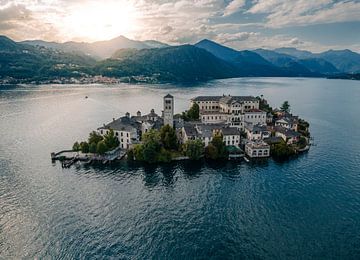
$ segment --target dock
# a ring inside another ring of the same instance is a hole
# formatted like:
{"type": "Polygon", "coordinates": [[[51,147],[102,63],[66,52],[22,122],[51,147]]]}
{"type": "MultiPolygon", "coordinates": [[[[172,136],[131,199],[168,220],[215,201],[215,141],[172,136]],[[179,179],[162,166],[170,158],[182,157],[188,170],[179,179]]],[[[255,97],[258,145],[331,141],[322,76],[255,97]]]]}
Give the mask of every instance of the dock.
{"type": "Polygon", "coordinates": [[[124,158],[126,154],[126,150],[119,148],[114,149],[114,150],[107,152],[103,155],[94,154],[90,153],[82,153],[78,151],[69,150],[65,150],[55,153],[56,152],[51,153],[51,160],[54,161],[60,161],[61,163],[62,168],[69,168],[74,164],[77,162],[83,162],[84,165],[89,165],[94,162],[99,162],[103,164],[106,164],[115,161],[120,160],[124,158]]]}

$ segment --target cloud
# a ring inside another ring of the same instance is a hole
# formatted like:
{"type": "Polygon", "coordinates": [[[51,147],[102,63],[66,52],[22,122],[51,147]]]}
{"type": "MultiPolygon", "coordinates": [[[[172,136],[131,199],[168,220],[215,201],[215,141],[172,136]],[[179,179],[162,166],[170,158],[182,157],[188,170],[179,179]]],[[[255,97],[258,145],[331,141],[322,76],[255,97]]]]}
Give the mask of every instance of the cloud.
{"type": "Polygon", "coordinates": [[[246,12],[253,14],[266,14],[266,21],[265,26],[273,28],[279,28],[293,26],[302,26],[312,24],[332,23],[337,22],[356,21],[360,21],[360,1],[344,1],[336,2],[332,0],[318,0],[314,1],[302,0],[293,1],[283,0],[259,0],[246,12]]]}
{"type": "Polygon", "coordinates": [[[23,4],[14,4],[10,1],[3,1],[0,7],[0,34],[4,34],[16,40],[35,39],[43,39],[50,40],[57,36],[58,36],[57,31],[51,24],[45,23],[36,19],[33,11],[29,9],[23,4]]]}
{"type": "MultiPolygon", "coordinates": [[[[299,38],[290,31],[291,27],[327,23],[350,21],[360,21],[360,1],[356,0],[250,0],[108,0],[100,1],[86,0],[0,0],[0,34],[4,34],[16,40],[37,39],[56,41],[66,41],[71,40],[86,41],[91,39],[85,37],[87,32],[94,34],[94,28],[81,18],[78,24],[79,19],[66,20],[71,14],[82,10],[82,14],[86,16],[86,7],[93,5],[114,7],[114,12],[121,11],[129,4],[134,10],[134,23],[126,27],[125,36],[140,40],[154,39],[171,44],[177,44],[194,43],[205,38],[212,39],[238,49],[251,48],[273,48],[285,46],[291,46],[316,50],[327,47],[311,41],[311,37],[306,39],[299,38]],[[283,28],[280,36],[278,28],[283,28]],[[75,31],[74,24],[78,25],[75,31]],[[86,32],[83,27],[87,27],[86,32]]],[[[122,30],[117,30],[118,23],[106,23],[106,30],[110,32],[107,38],[119,36],[114,34],[121,34],[122,30]]],[[[349,36],[348,44],[342,48],[360,48],[355,37],[352,44],[349,36]]],[[[94,14],[94,21],[95,27],[101,19],[94,14]]]]}
{"type": "Polygon", "coordinates": [[[245,5],[246,1],[244,0],[233,0],[227,5],[224,11],[224,16],[227,16],[233,14],[239,10],[239,9],[245,5]]]}
{"type": "Polygon", "coordinates": [[[238,33],[233,33],[235,34],[227,33],[222,33],[217,36],[216,39],[218,42],[223,43],[236,42],[248,40],[250,37],[259,35],[259,33],[253,32],[240,32],[238,33]]]}
{"type": "Polygon", "coordinates": [[[273,49],[281,47],[294,47],[296,48],[314,50],[312,51],[325,50],[324,46],[318,45],[312,42],[304,41],[296,37],[291,37],[284,35],[274,35],[270,36],[264,35],[258,32],[242,32],[238,33],[226,33],[220,34],[212,39],[227,46],[238,50],[263,48],[266,49],[273,49]]]}

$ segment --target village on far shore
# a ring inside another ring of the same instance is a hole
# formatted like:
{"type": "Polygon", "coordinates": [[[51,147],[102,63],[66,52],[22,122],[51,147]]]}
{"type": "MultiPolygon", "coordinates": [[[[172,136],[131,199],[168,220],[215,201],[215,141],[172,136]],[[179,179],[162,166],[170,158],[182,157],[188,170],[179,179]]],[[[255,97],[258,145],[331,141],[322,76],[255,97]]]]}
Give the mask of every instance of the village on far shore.
{"type": "Polygon", "coordinates": [[[143,114],[139,111],[133,116],[128,113],[121,117],[101,126],[89,135],[88,141],[75,142],[73,149],[51,154],[53,160],[60,159],[64,168],[68,167],[77,161],[82,161],[87,164],[96,161],[105,163],[126,158],[130,161],[140,161],[148,163],[167,162],[175,160],[198,160],[204,158],[208,160],[239,160],[243,158],[247,161],[252,159],[272,157],[276,159],[286,159],[296,154],[308,151],[310,147],[310,141],[309,124],[304,120],[290,113],[290,104],[286,100],[279,109],[272,109],[264,97],[224,95],[220,96],[198,96],[190,99],[190,109],[180,114],[174,114],[175,98],[168,93],[163,99],[163,110],[160,116],[153,108],[148,114],[143,114]]]}

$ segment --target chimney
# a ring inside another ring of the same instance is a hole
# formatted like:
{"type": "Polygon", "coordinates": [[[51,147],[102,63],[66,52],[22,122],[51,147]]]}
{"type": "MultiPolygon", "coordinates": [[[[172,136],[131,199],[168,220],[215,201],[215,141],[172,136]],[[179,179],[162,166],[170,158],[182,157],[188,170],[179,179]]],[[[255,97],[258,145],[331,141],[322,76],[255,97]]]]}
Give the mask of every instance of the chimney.
{"type": "Polygon", "coordinates": [[[141,115],[141,111],[138,111],[137,114],[138,117],[142,116],[141,115]]]}
{"type": "Polygon", "coordinates": [[[115,121],[115,118],[113,118],[113,121],[115,121]]]}

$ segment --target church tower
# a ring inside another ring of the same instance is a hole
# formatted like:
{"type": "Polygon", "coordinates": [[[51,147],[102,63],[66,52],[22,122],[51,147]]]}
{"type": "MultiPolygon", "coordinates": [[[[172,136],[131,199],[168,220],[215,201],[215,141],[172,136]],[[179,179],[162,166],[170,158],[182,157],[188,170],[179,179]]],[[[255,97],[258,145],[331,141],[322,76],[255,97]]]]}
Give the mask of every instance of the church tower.
{"type": "Polygon", "coordinates": [[[170,125],[172,128],[173,126],[174,108],[174,97],[171,95],[169,94],[164,97],[164,108],[163,113],[164,125],[170,125]]]}

